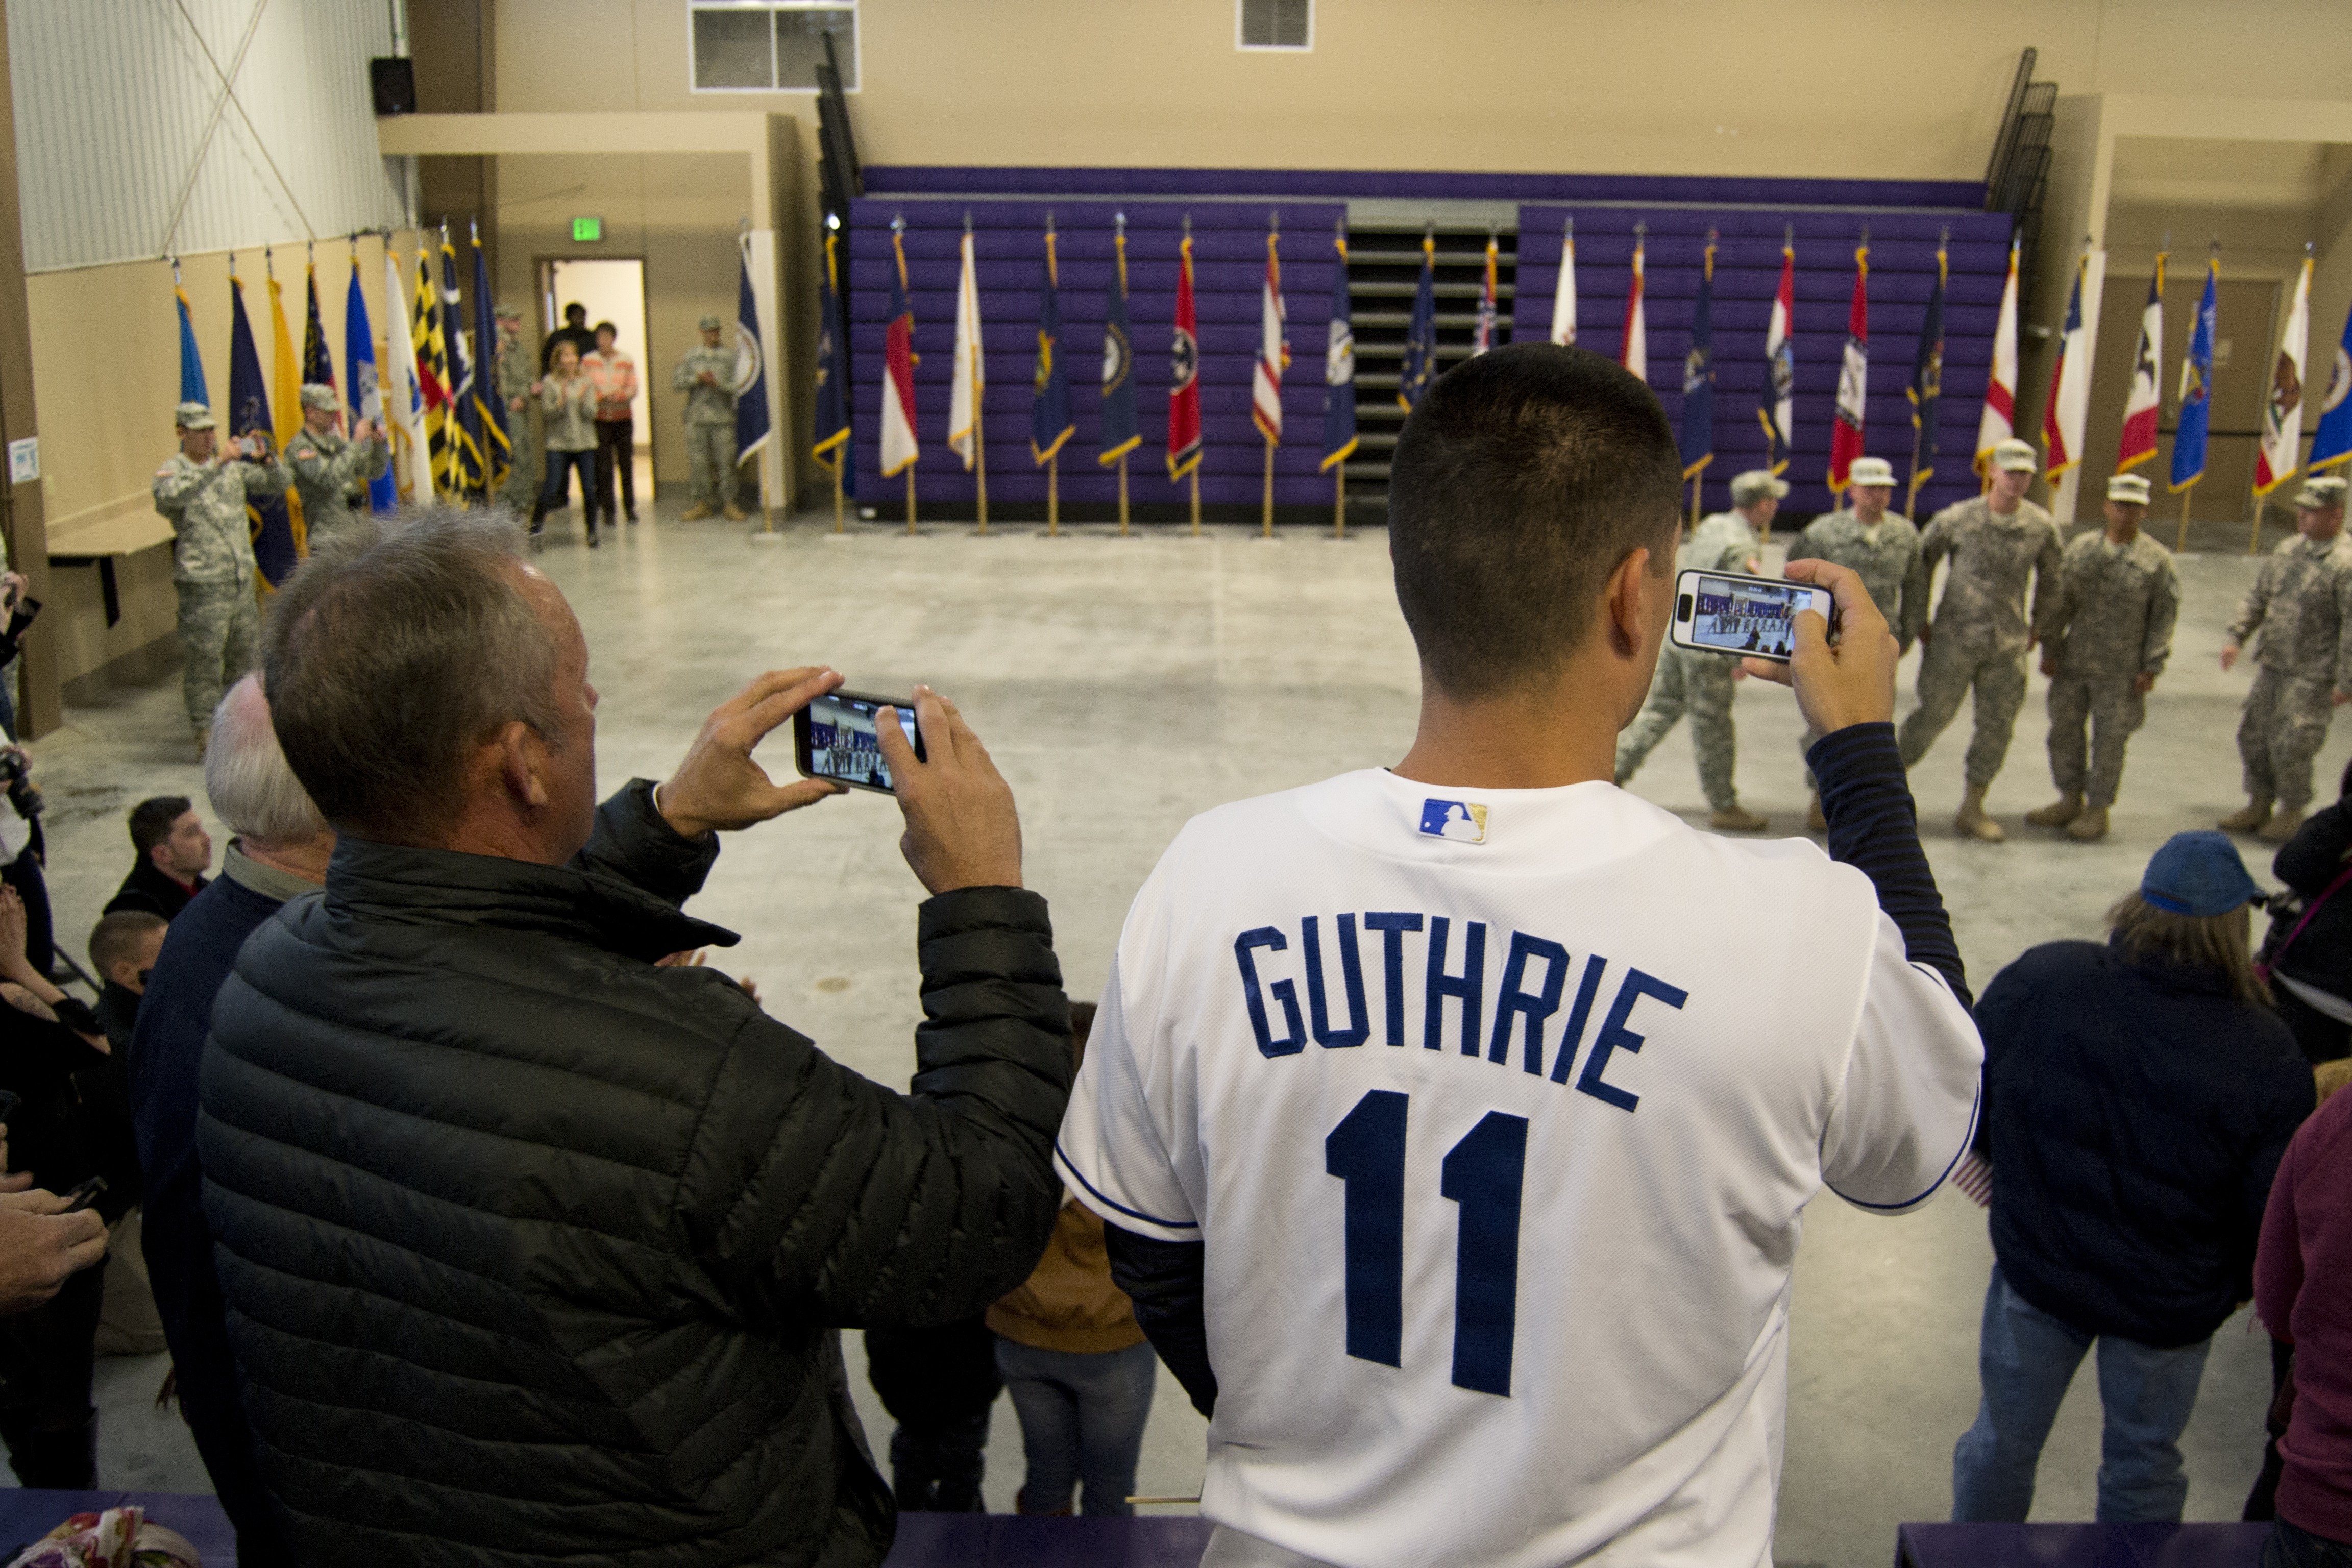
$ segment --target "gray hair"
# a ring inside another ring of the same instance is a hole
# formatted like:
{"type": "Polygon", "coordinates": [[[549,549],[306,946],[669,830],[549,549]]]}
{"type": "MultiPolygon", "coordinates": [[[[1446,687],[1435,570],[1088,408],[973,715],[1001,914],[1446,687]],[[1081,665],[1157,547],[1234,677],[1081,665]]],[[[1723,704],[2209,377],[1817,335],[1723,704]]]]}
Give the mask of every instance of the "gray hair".
{"type": "Polygon", "coordinates": [[[273,599],[263,639],[262,665],[275,730],[288,763],[330,824],[361,837],[399,843],[430,842],[463,808],[462,765],[469,752],[511,721],[520,721],[556,748],[565,743],[562,717],[551,694],[559,655],[554,637],[520,587],[524,531],[509,511],[435,506],[412,509],[390,520],[361,518],[305,563],[273,599]]]}
{"type": "Polygon", "coordinates": [[[205,789],[212,806],[232,833],[264,846],[292,844],[316,838],[329,832],[329,825],[288,763],[277,736],[258,675],[248,674],[229,689],[215,710],[204,765],[205,789]]]}

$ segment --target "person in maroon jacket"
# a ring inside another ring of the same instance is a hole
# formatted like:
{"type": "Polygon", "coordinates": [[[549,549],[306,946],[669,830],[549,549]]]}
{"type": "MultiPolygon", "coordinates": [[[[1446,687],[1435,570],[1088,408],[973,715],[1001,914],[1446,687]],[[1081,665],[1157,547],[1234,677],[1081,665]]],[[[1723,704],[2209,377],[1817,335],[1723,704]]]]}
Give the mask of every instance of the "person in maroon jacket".
{"type": "Polygon", "coordinates": [[[2352,1568],[2352,1091],[2332,1095],[2298,1131],[2278,1169],[2267,1205],[2255,1263],[2255,1311],[2273,1339],[2292,1342],[2294,1353],[2287,1425],[2278,1446],[2284,1467],[2276,1495],[2276,1519],[2262,1556],[2262,1568],[2352,1568]]]}

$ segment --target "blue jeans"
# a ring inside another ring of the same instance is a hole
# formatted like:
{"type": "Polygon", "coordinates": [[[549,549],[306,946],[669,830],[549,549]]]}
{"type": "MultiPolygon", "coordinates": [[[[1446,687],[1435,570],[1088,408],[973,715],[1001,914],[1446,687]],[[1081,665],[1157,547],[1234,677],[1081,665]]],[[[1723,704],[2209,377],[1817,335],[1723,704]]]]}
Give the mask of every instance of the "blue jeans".
{"type": "Polygon", "coordinates": [[[2275,1520],[2272,1534],[2266,1539],[2260,1560],[2260,1568],[2352,1568],[2352,1543],[2333,1541],[2301,1529],[2283,1520],[2275,1520]]]}
{"type": "Polygon", "coordinates": [[[1139,1450],[1156,1383],[1158,1359],[1148,1342],[1109,1352],[1087,1353],[1035,1349],[999,1336],[997,1363],[1022,1426],[1027,1476],[1019,1498],[1021,1511],[1036,1514],[1068,1510],[1078,1482],[1084,1480],[1083,1513],[1094,1517],[1131,1517],[1134,1508],[1125,1500],[1133,1491],[1139,1450]]]}
{"type": "Polygon", "coordinates": [[[545,480],[537,508],[538,515],[565,508],[568,503],[570,481],[574,469],[578,473],[583,500],[583,510],[590,532],[594,531],[596,511],[596,451],[593,448],[580,451],[547,450],[545,480]]]}
{"type": "Polygon", "coordinates": [[[1954,1458],[1954,1522],[2024,1521],[2032,1504],[2038,1458],[2074,1372],[2096,1338],[2100,1393],[2105,1417],[2097,1508],[2099,1522],[2179,1522],[2188,1488],[2178,1442],[2193,1409],[2210,1340],[2178,1349],[2158,1349],[2112,1336],[2095,1336],[2039,1310],[2011,1289],[1996,1264],[1988,1287],[1979,1352],[1982,1399],[1975,1424],[1957,1444],[1954,1458]]]}

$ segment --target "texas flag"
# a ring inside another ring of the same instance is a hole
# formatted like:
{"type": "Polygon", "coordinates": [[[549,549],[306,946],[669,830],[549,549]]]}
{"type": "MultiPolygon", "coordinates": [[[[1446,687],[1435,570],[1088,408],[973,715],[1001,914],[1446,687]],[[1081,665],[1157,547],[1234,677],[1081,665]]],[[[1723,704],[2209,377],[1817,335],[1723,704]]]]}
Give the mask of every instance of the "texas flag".
{"type": "Polygon", "coordinates": [[[916,357],[912,350],[913,318],[906,287],[907,270],[903,247],[903,225],[893,225],[894,262],[885,342],[885,374],[880,391],[880,463],[882,475],[893,478],[919,460],[919,446],[916,432],[913,372],[916,357]]]}
{"type": "Polygon", "coordinates": [[[2053,480],[2080,463],[2090,384],[2090,349],[2083,312],[2083,285],[2087,258],[2079,260],[2060,338],[2060,353],[2053,374],[2045,406],[2042,433],[2045,450],[2045,476],[2053,480]]]}
{"type": "Polygon", "coordinates": [[[2018,372],[2019,244],[2013,237],[2005,286],[1997,319],[1992,357],[1976,446],[1975,466],[1979,473],[1984,472],[1995,447],[2014,436],[2013,419],[2018,372]]]}
{"type": "Polygon", "coordinates": [[[2156,458],[2161,402],[2158,358],[2162,335],[2162,293],[2166,258],[2162,252],[2158,255],[2147,298],[2143,310],[2116,468],[2119,472],[2156,458]]]}
{"type": "Polygon", "coordinates": [[[1277,232],[1270,231],[1266,241],[1267,256],[1261,303],[1261,344],[1253,371],[1253,421],[1269,444],[1280,444],[1283,427],[1282,379],[1289,360],[1286,331],[1286,312],[1281,290],[1277,232]]]}
{"type": "Polygon", "coordinates": [[[1630,285],[1621,351],[1621,364],[1646,383],[1646,322],[1644,299],[1644,268],[1645,226],[1637,225],[1630,285]]]}
{"type": "Polygon", "coordinates": [[[1863,245],[1855,252],[1857,271],[1850,309],[1849,327],[1836,394],[1828,484],[1833,494],[1846,489],[1853,462],[1863,455],[1867,390],[1867,245],[1863,245]]]}

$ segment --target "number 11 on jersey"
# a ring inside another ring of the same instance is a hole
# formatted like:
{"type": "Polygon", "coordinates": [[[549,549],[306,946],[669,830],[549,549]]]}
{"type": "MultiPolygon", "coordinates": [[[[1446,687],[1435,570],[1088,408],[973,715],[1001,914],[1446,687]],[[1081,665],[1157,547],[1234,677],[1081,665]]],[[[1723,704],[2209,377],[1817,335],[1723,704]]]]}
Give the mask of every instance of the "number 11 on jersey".
{"type": "MultiPolygon", "coordinates": [[[[1457,1205],[1454,1338],[1451,1380],[1456,1386],[1507,1397],[1513,1357],[1519,1227],[1528,1129],[1527,1118],[1490,1111],[1446,1153],[1441,1165],[1440,1196],[1457,1205]]],[[[1370,1090],[1326,1138],[1326,1171],[1344,1183],[1346,1351],[1353,1357],[1401,1367],[1406,1134],[1410,1096],[1397,1090],[1370,1090]]]]}

